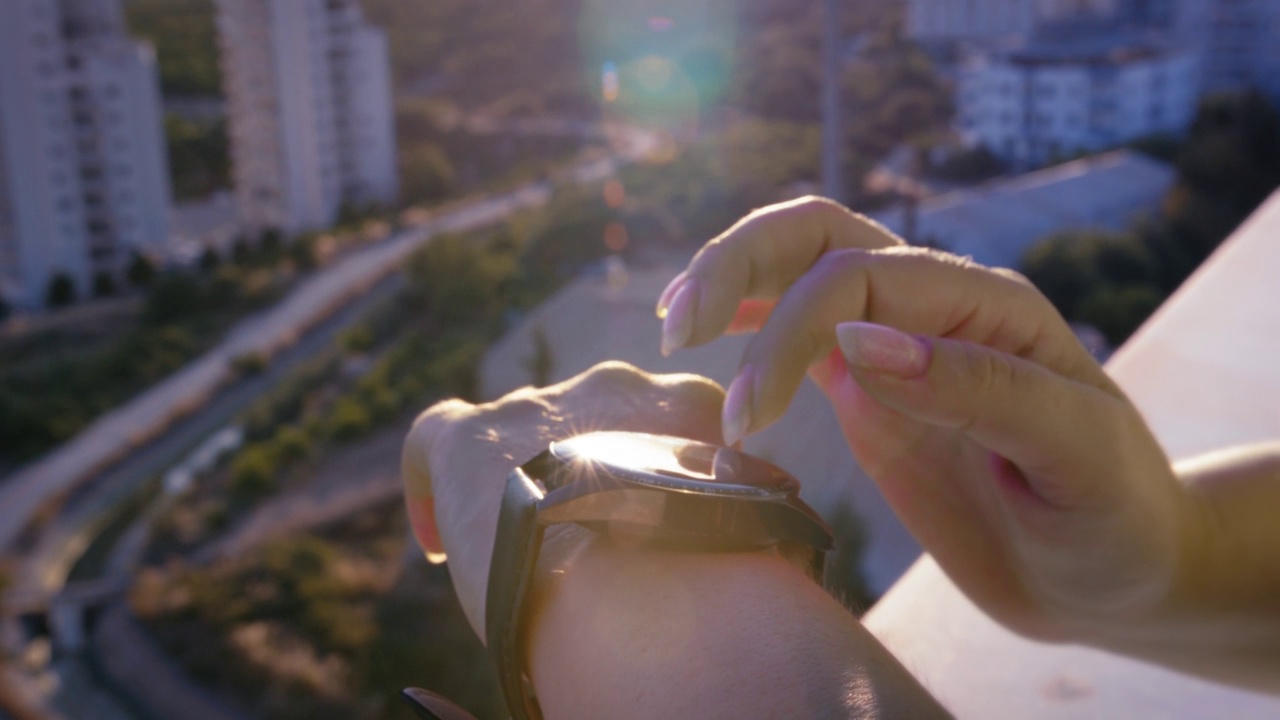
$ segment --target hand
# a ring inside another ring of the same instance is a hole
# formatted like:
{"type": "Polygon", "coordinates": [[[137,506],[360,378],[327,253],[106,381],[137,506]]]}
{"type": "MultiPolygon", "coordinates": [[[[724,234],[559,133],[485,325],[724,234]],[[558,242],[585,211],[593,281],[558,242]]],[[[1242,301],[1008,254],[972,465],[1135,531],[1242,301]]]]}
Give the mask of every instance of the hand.
{"type": "Polygon", "coordinates": [[[807,371],[828,396],[855,456],[912,533],[965,593],[989,614],[1017,632],[1040,639],[1089,641],[1133,624],[1173,621],[1188,600],[1200,530],[1200,511],[1174,477],[1169,462],[1134,407],[1099,367],[1048,301],[1016,272],[986,268],[949,254],[906,246],[884,228],[829,201],[811,198],[758,210],[706,245],[660,297],[664,352],[710,341],[723,333],[756,331],[726,398],[723,422],[729,443],[780,418],[807,371]]]}
{"type": "MultiPolygon", "coordinates": [[[[542,389],[524,388],[490,404],[474,405],[457,400],[443,402],[427,410],[416,421],[403,447],[402,470],[406,500],[415,535],[429,556],[439,561],[447,551],[454,587],[473,628],[484,638],[484,599],[500,501],[507,476],[512,469],[545,449],[551,441],[594,430],[621,430],[674,435],[716,443],[722,442],[719,418],[724,392],[712,381],[692,375],[651,375],[623,363],[605,363],[563,383],[542,389]]],[[[577,528],[556,526],[545,538],[540,568],[573,552],[577,528]]]]}

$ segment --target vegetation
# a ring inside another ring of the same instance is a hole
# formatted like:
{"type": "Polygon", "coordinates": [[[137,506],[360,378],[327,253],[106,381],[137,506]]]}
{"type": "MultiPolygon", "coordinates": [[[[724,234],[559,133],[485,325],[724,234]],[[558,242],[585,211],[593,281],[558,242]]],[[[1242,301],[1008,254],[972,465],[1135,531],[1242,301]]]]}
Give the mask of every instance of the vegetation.
{"type": "Polygon", "coordinates": [[[162,92],[167,95],[217,95],[220,91],[220,77],[217,61],[213,0],[125,0],[126,23],[132,35],[149,40],[155,48],[160,69],[162,92]]]}
{"type": "Polygon", "coordinates": [[[46,304],[52,308],[59,308],[67,306],[74,302],[76,297],[75,281],[66,272],[59,272],[51,277],[47,287],[46,296],[46,304]]]}
{"type": "Polygon", "coordinates": [[[1096,326],[1113,345],[1124,341],[1280,183],[1280,116],[1263,97],[1252,93],[1211,97],[1202,102],[1187,139],[1177,154],[1178,178],[1159,214],[1122,233],[1071,231],[1050,236],[1029,250],[1023,261],[1023,270],[1067,319],[1096,326]]]}
{"type": "MultiPolygon", "coordinates": [[[[0,466],[26,460],[73,436],[99,415],[172,372],[212,345],[235,320],[276,300],[293,277],[282,265],[268,266],[252,251],[246,264],[225,264],[208,273],[191,272],[158,274],[144,256],[137,255],[127,273],[132,284],[146,287],[141,308],[129,322],[112,320],[101,328],[45,331],[0,343],[0,438],[0,466]],[[79,340],[92,335],[92,343],[79,340]]],[[[75,289],[68,276],[49,289],[60,300],[75,289]]],[[[251,370],[252,359],[246,358],[241,371],[251,370]]],[[[100,323],[95,317],[87,317],[83,324],[100,323]]]]}
{"type": "Polygon", "coordinates": [[[196,679],[214,687],[249,715],[273,720],[413,717],[396,696],[401,687],[426,684],[461,700],[484,717],[496,716],[500,708],[485,652],[462,616],[442,568],[402,567],[407,531],[399,504],[380,506],[318,532],[276,541],[206,569],[175,564],[143,572],[131,593],[131,605],[164,647],[196,679]]]}
{"type": "Polygon", "coordinates": [[[165,119],[165,124],[171,180],[174,194],[177,200],[202,198],[217,190],[231,187],[231,169],[226,121],[222,120],[206,124],[189,121],[174,115],[168,115],[165,119]]]}

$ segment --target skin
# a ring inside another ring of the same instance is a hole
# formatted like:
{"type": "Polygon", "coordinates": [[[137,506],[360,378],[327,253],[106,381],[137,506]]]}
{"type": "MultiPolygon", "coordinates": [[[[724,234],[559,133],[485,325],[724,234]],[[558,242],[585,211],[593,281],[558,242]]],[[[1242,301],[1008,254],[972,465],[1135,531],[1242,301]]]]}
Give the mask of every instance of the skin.
{"type": "MultiPolygon", "coordinates": [[[[547,535],[530,596],[527,664],[546,718],[758,717],[796,718],[946,717],[946,713],[901,666],[844,608],[781,556],[768,553],[688,554],[618,547],[577,527],[553,526],[547,535]]],[[[505,473],[555,439],[597,429],[668,433],[718,443],[723,390],[710,381],[690,375],[654,376],[622,363],[608,363],[554,387],[521,391],[479,407],[456,401],[437,405],[418,418],[403,451],[406,497],[419,541],[432,554],[447,549],[450,573],[469,620],[483,639],[483,597],[505,473]]]]}
{"type": "MultiPolygon", "coordinates": [[[[709,439],[733,443],[779,418],[807,372],[830,399],[851,450],[908,528],[960,588],[993,619],[1034,640],[1088,644],[1218,680],[1275,692],[1280,688],[1280,529],[1272,510],[1280,504],[1280,444],[1230,451],[1174,468],[1129,400],[1099,367],[1045,298],[1018,274],[905,244],[878,225],[829,201],[809,198],[756,211],[706,245],[658,299],[665,353],[711,341],[727,332],[755,332],[726,398],[711,382],[689,376],[654,376],[613,364],[546,390],[524,390],[485,406],[446,402],[422,415],[405,444],[406,495],[415,531],[428,554],[447,550],[459,597],[481,637],[484,586],[503,477],[557,437],[595,429],[631,429],[709,439]]],[[[793,716],[802,698],[821,698],[832,717],[927,715],[938,707],[858,624],[801,590],[802,579],[778,558],[759,556],[633,556],[571,529],[550,539],[533,599],[530,669],[548,717],[700,715],[728,707],[741,714],[793,716]],[[719,622],[694,622],[681,632],[635,618],[673,616],[683,592],[716,609],[719,622]],[[607,647],[645,647],[657,666],[629,652],[600,656],[602,644],[580,628],[603,612],[596,625],[621,632],[607,647]],[[785,681],[769,687],[737,672],[754,659],[748,647],[785,681]],[[799,653],[784,638],[832,638],[799,653]],[[840,694],[854,684],[876,692],[840,694]],[[758,597],[746,592],[761,583],[769,590],[758,597]]]]}

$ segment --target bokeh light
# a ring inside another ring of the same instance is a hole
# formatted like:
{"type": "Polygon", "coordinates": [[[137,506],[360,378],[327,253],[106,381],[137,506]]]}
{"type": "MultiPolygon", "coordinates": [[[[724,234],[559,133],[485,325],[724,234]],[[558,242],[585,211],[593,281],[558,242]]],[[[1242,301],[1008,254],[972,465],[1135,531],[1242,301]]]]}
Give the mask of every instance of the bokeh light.
{"type": "Polygon", "coordinates": [[[611,251],[617,253],[625,249],[629,241],[629,237],[625,226],[619,222],[611,222],[606,227],[604,233],[604,241],[607,248],[611,251]]]}
{"type": "Polygon", "coordinates": [[[620,208],[625,202],[625,189],[619,180],[612,179],[605,184],[603,190],[603,196],[606,203],[610,208],[620,208]]]}

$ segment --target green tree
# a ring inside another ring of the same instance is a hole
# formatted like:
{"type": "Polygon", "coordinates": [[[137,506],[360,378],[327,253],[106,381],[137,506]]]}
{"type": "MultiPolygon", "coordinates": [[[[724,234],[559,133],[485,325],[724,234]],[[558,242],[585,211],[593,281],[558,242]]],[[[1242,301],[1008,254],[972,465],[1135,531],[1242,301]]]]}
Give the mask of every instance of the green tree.
{"type": "Polygon", "coordinates": [[[126,277],[130,284],[136,287],[148,287],[156,276],[156,268],[152,261],[142,253],[134,252],[126,272],[126,277]]]}
{"type": "Polygon", "coordinates": [[[465,236],[447,235],[437,238],[410,256],[405,269],[409,278],[411,302],[438,324],[445,327],[456,327],[469,321],[488,318],[502,305],[504,290],[518,272],[514,254],[494,252],[465,236]]]}
{"type": "Polygon", "coordinates": [[[220,263],[220,258],[215,248],[208,246],[202,252],[199,261],[199,266],[202,271],[206,273],[211,273],[217,269],[220,263]]]}
{"type": "Polygon", "coordinates": [[[161,75],[162,90],[167,95],[218,95],[220,76],[218,70],[213,0],[130,0],[124,4],[126,20],[131,34],[149,40],[155,47],[161,75]]]}
{"type": "Polygon", "coordinates": [[[446,154],[436,144],[426,144],[407,148],[399,154],[402,201],[410,204],[431,203],[447,197],[454,188],[456,183],[455,171],[446,154]]]}
{"type": "Polygon", "coordinates": [[[262,444],[248,445],[232,462],[230,488],[233,494],[245,500],[251,500],[263,496],[275,487],[278,468],[278,460],[271,448],[262,444]]]}
{"type": "Polygon", "coordinates": [[[201,198],[216,190],[229,187],[231,169],[226,121],[222,120],[211,123],[197,123],[169,114],[165,119],[165,128],[173,192],[178,199],[201,198]]]}
{"type": "Polygon", "coordinates": [[[114,277],[110,272],[104,271],[100,271],[94,275],[93,282],[93,293],[95,297],[107,297],[116,293],[116,282],[114,277]]]}
{"type": "Polygon", "coordinates": [[[67,306],[73,303],[76,298],[75,282],[70,275],[64,272],[58,272],[50,278],[46,291],[46,303],[49,307],[58,308],[67,306]]]}
{"type": "Polygon", "coordinates": [[[554,371],[555,360],[552,348],[546,336],[545,330],[542,325],[537,325],[533,332],[533,355],[526,360],[525,364],[531,375],[531,384],[535,387],[544,387],[551,384],[554,371]]]}
{"type": "Polygon", "coordinates": [[[144,317],[153,324],[160,325],[188,320],[202,311],[209,296],[205,289],[205,285],[189,274],[183,273],[164,274],[150,286],[144,311],[144,317]]]}

